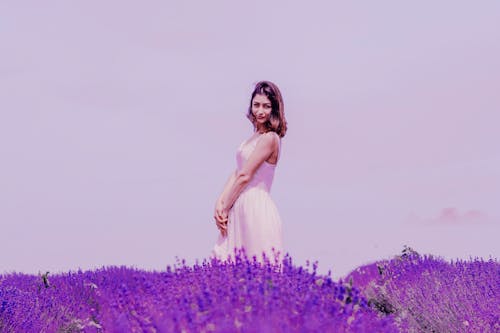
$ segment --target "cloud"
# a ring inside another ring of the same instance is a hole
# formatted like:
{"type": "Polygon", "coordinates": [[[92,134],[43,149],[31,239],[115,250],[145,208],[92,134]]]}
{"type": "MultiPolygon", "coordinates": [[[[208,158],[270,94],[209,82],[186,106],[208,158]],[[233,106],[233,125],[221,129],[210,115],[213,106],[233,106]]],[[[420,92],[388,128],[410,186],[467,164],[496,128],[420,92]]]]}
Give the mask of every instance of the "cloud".
{"type": "Polygon", "coordinates": [[[458,208],[454,207],[447,207],[442,209],[436,216],[432,217],[422,217],[415,214],[414,213],[408,216],[408,222],[423,225],[421,224],[432,225],[474,225],[491,223],[497,220],[489,216],[485,213],[474,209],[468,210],[464,212],[460,212],[458,208]]]}

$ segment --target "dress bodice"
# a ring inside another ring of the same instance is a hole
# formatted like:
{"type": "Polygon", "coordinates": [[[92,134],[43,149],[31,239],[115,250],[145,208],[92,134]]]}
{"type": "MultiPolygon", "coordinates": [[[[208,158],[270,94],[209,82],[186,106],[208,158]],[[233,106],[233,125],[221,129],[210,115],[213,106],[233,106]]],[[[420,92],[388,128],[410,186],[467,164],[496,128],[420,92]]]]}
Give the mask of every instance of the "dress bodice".
{"type": "MultiPolygon", "coordinates": [[[[273,181],[276,164],[272,164],[266,161],[264,161],[259,167],[256,171],[252,178],[245,189],[246,190],[254,187],[263,189],[267,192],[270,192],[273,181]]],[[[249,142],[246,140],[241,143],[237,151],[236,157],[238,170],[241,170],[243,166],[248,159],[255,148],[260,137],[259,138],[252,140],[249,142]]],[[[278,161],[280,156],[281,148],[281,139],[279,142],[278,161]]]]}

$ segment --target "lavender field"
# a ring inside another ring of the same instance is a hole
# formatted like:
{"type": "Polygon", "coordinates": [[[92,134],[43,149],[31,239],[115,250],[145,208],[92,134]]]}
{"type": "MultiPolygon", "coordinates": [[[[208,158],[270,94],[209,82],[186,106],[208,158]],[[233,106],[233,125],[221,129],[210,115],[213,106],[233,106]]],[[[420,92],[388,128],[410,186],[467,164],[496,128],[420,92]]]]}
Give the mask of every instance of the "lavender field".
{"type": "Polygon", "coordinates": [[[279,264],[267,261],[264,265],[239,253],[234,262],[226,263],[215,260],[206,260],[189,267],[183,260],[163,271],[147,271],[124,267],[105,267],[91,271],[79,271],[56,275],[46,272],[38,276],[16,273],[0,275],[0,332],[500,332],[499,316],[500,266],[497,259],[473,259],[450,262],[428,255],[421,255],[406,247],[401,255],[358,268],[339,281],[333,281],[330,275],[317,274],[317,262],[302,267],[295,265],[289,255],[279,264]]]}

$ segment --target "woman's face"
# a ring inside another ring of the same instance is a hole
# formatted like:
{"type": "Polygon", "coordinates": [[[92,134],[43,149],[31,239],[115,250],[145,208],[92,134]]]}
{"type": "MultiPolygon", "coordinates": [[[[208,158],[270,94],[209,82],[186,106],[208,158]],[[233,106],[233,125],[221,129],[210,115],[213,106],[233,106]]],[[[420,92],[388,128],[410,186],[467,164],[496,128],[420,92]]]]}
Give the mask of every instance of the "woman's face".
{"type": "Polygon", "coordinates": [[[265,123],[270,117],[272,109],[271,103],[267,96],[265,95],[260,94],[256,94],[253,99],[252,102],[252,112],[255,117],[257,124],[261,125],[265,123]]]}

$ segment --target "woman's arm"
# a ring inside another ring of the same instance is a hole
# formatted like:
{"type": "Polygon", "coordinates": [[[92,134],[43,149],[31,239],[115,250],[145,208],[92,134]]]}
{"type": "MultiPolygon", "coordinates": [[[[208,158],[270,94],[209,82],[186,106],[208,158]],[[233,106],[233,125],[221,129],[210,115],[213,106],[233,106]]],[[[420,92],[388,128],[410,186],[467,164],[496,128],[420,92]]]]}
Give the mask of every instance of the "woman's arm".
{"type": "Polygon", "coordinates": [[[236,177],[237,170],[235,170],[235,171],[231,173],[227,181],[224,186],[224,188],[217,201],[218,202],[222,202],[226,201],[226,197],[228,192],[234,181],[236,177]]]}
{"type": "Polygon", "coordinates": [[[252,178],[256,171],[264,161],[266,161],[271,155],[275,149],[278,143],[276,141],[274,132],[269,132],[264,134],[259,139],[254,150],[246,162],[240,170],[236,172],[234,181],[230,184],[228,191],[225,193],[226,195],[223,199],[223,209],[226,213],[230,209],[242,191],[252,178]]]}
{"type": "Polygon", "coordinates": [[[223,210],[223,204],[228,191],[235,179],[236,171],[229,176],[229,177],[225,185],[222,193],[219,197],[215,204],[214,217],[216,223],[218,228],[221,232],[222,236],[225,236],[227,227],[226,225],[228,220],[228,213],[223,210]]]}

